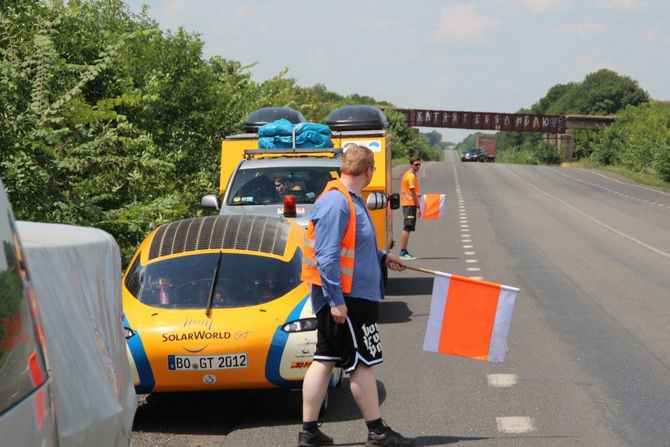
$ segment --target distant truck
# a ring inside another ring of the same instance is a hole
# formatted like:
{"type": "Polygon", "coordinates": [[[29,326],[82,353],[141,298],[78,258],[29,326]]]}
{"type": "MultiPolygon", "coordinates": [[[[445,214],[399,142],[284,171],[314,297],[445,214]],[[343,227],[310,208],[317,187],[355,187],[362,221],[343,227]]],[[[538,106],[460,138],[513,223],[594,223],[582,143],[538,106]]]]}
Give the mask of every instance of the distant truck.
{"type": "Polygon", "coordinates": [[[496,150],[496,135],[480,135],[476,137],[475,146],[482,149],[486,152],[488,162],[495,162],[496,150]]]}

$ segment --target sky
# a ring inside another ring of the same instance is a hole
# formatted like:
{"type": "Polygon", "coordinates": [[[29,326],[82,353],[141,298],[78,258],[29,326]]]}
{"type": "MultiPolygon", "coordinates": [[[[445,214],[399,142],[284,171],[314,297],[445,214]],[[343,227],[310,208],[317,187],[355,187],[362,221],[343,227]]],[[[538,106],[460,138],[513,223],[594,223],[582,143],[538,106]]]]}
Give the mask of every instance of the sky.
{"type": "MultiPolygon", "coordinates": [[[[670,3],[666,0],[413,0],[310,0],[125,0],[134,12],[147,5],[149,15],[165,30],[183,29],[199,34],[204,42],[204,57],[216,55],[254,65],[249,71],[258,82],[276,76],[282,69],[301,86],[308,87],[319,83],[342,95],[359,94],[391,102],[397,107],[408,108],[513,113],[538,101],[556,84],[582,81],[587,74],[605,67],[633,79],[654,99],[670,101],[670,3]]],[[[452,129],[438,129],[448,141],[458,142],[473,131],[452,129]]]]}

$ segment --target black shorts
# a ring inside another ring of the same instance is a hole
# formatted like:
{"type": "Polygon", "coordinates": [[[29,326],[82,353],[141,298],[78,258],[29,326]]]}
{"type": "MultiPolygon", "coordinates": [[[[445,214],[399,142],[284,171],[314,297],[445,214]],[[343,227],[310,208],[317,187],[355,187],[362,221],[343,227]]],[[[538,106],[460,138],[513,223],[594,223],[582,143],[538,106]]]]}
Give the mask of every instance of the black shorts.
{"type": "Polygon", "coordinates": [[[330,305],[323,306],[317,313],[318,326],[317,333],[317,345],[314,360],[333,361],[348,373],[354,371],[361,361],[368,367],[383,362],[380,338],[377,324],[378,312],[378,302],[355,298],[344,297],[348,310],[345,324],[337,324],[332,318],[330,305]]]}
{"type": "Polygon", "coordinates": [[[416,224],[417,206],[403,206],[402,209],[403,209],[404,225],[403,229],[406,231],[415,231],[416,224]]]}

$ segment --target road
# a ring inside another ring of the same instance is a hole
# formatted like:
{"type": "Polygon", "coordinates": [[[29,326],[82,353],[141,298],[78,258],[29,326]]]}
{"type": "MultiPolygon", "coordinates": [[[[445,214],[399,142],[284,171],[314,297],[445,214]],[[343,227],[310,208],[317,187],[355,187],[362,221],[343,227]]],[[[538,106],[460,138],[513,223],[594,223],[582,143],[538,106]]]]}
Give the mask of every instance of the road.
{"type": "MultiPolygon", "coordinates": [[[[398,431],[416,437],[417,445],[434,446],[462,443],[469,446],[669,446],[670,440],[670,193],[628,183],[597,171],[552,167],[460,162],[450,150],[444,162],[424,162],[420,177],[422,192],[447,193],[446,215],[438,221],[420,221],[409,248],[418,259],[411,262],[416,266],[481,278],[521,288],[509,338],[507,358],[502,365],[423,352],[422,348],[433,277],[415,271],[391,272],[387,299],[381,304],[381,327],[385,361],[377,370],[383,417],[398,431]]],[[[296,446],[300,420],[300,393],[252,392],[142,397],[133,432],[134,445],[197,446],[296,446]]],[[[336,445],[364,445],[366,431],[345,383],[331,394],[331,406],[322,429],[336,437],[336,445]]],[[[395,212],[396,239],[401,225],[401,212],[395,212]]],[[[394,170],[394,185],[398,185],[403,167],[394,170]]]]}

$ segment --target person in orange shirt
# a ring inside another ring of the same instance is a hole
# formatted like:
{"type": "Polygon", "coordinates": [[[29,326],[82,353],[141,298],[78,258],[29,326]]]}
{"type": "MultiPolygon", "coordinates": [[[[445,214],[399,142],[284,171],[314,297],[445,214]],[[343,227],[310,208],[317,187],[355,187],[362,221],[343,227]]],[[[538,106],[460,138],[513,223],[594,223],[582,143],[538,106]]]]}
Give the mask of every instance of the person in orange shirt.
{"type": "Polygon", "coordinates": [[[411,260],[416,258],[409,253],[407,249],[409,240],[410,232],[415,231],[416,225],[416,220],[421,217],[419,197],[420,193],[419,181],[416,174],[419,170],[421,166],[421,158],[417,155],[410,157],[410,168],[403,174],[401,182],[400,203],[403,210],[404,221],[403,230],[401,236],[401,249],[399,255],[400,259],[411,260]]]}

